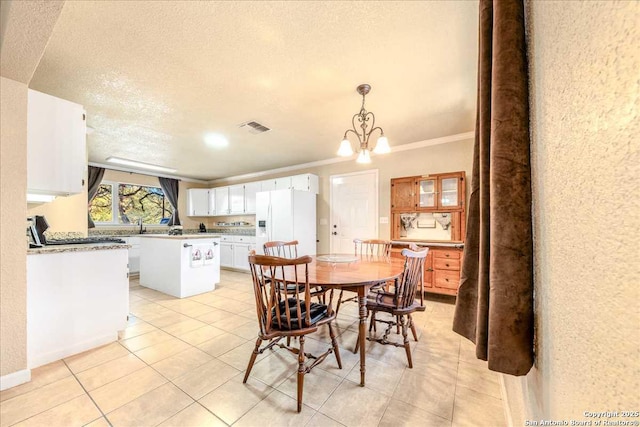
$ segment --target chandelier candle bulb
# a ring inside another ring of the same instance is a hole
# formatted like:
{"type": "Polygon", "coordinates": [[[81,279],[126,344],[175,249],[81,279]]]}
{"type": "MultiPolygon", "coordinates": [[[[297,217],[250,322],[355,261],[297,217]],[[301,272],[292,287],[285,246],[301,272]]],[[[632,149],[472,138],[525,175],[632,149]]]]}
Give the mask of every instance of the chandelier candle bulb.
{"type": "Polygon", "coordinates": [[[367,84],[362,84],[357,87],[357,91],[362,97],[362,103],[361,110],[352,117],[352,129],[348,129],[345,133],[337,154],[340,156],[347,157],[353,155],[353,150],[350,142],[346,136],[350,133],[355,134],[358,140],[359,153],[356,160],[357,163],[371,163],[370,150],[377,154],[383,154],[391,152],[388,141],[382,128],[375,125],[375,115],[371,112],[367,112],[365,108],[365,96],[371,91],[371,86],[367,84]],[[375,149],[369,148],[369,138],[374,131],[380,131],[380,135],[377,141],[375,149]]]}

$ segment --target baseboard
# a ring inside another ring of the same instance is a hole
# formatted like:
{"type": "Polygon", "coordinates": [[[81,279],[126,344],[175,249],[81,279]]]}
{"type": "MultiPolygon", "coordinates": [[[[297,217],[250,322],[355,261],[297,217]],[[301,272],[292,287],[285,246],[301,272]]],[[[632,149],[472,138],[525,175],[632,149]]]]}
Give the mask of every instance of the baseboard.
{"type": "Polygon", "coordinates": [[[101,346],[118,340],[118,333],[116,332],[111,333],[92,338],[75,345],[55,350],[47,353],[36,355],[28,355],[28,366],[32,369],[73,355],[101,346]]]}
{"type": "Polygon", "coordinates": [[[30,381],[31,379],[31,369],[26,369],[9,374],[0,377],[0,391],[2,391],[30,381]]]}

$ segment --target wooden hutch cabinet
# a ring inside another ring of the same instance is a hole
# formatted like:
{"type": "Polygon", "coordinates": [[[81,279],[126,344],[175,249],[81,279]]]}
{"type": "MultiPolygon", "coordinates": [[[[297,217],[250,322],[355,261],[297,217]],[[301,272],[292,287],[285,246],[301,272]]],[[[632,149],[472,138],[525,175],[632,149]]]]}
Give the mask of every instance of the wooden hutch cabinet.
{"type": "Polygon", "coordinates": [[[402,258],[401,251],[411,243],[430,248],[425,262],[424,275],[424,288],[426,292],[450,295],[456,295],[459,284],[465,231],[465,209],[466,199],[465,172],[445,173],[391,179],[391,237],[393,241],[392,256],[402,258]]]}

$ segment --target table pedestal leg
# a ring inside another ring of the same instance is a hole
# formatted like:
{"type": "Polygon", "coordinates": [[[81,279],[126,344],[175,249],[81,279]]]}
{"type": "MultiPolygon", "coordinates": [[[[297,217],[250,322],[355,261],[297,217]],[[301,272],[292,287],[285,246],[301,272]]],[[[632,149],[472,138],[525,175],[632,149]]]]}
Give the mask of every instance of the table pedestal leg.
{"type": "Polygon", "coordinates": [[[358,292],[359,318],[359,335],[360,359],[360,364],[361,380],[360,385],[364,387],[365,383],[365,373],[366,369],[365,364],[366,321],[367,321],[366,302],[366,289],[359,289],[358,292]]]}

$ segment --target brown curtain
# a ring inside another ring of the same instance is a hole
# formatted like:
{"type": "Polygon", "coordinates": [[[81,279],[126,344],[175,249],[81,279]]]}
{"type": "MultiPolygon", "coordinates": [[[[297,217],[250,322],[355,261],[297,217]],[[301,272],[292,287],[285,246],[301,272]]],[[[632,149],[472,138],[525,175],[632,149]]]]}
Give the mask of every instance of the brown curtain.
{"type": "Polygon", "coordinates": [[[176,179],[159,177],[159,182],[165,196],[169,201],[171,205],[174,208],[174,212],[169,222],[170,225],[181,225],[178,208],[179,181],[176,179]]]}
{"type": "Polygon", "coordinates": [[[476,343],[476,354],[479,359],[487,360],[489,369],[513,375],[526,375],[533,363],[533,276],[528,86],[524,6],[522,0],[480,0],[480,7],[477,117],[471,190],[461,282],[456,303],[453,330],[476,343]]]}
{"type": "MultiPolygon", "coordinates": [[[[100,167],[88,166],[88,179],[87,177],[88,184],[88,204],[90,208],[91,202],[97,193],[99,187],[105,173],[105,169],[100,167]]],[[[88,228],[95,228],[95,225],[91,217],[90,213],[88,213],[88,228]]]]}

